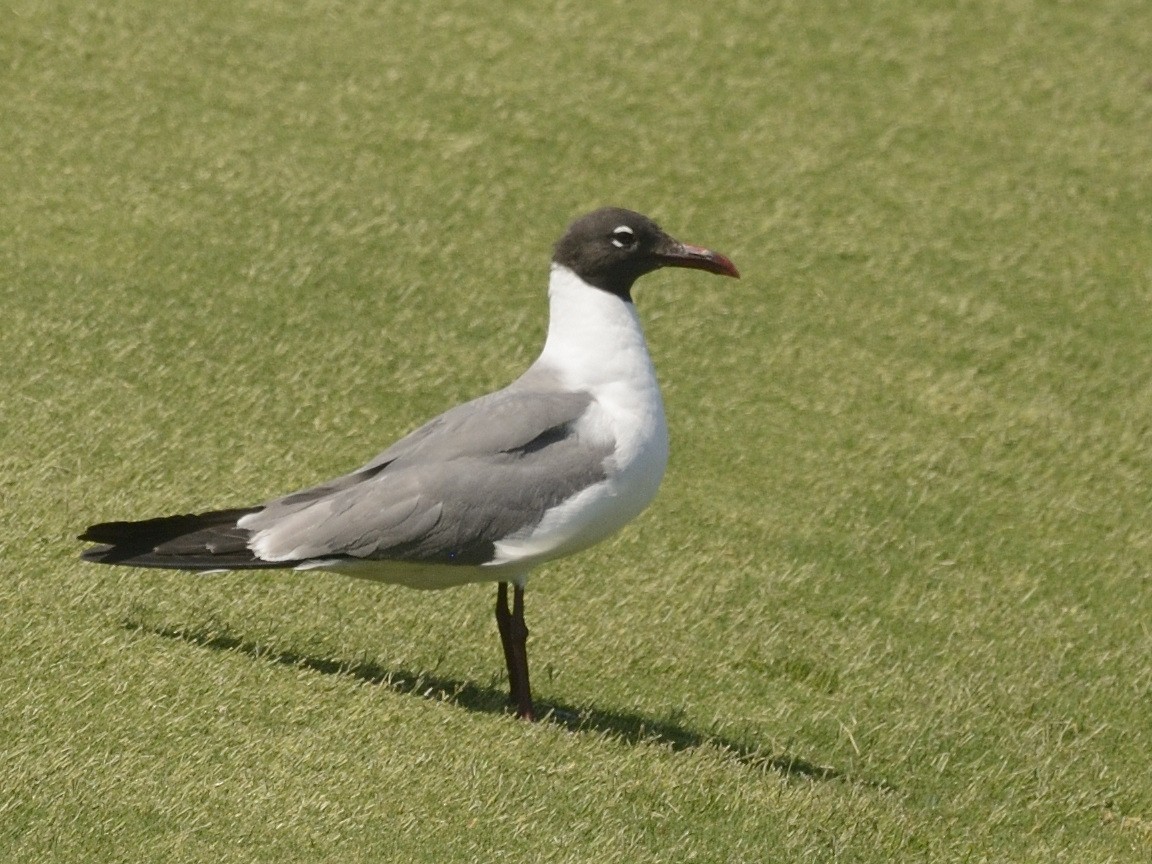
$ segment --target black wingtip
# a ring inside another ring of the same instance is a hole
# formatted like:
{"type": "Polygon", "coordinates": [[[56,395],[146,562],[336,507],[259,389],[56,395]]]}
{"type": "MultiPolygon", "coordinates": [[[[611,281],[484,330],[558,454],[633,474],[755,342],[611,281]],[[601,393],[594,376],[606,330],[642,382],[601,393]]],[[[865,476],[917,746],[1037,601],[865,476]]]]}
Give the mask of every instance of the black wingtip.
{"type": "Polygon", "coordinates": [[[247,546],[249,532],[236,526],[237,520],[261,508],[241,508],[196,514],[183,514],[136,521],[113,521],[90,526],[78,536],[79,540],[98,544],[82,551],[80,555],[82,560],[93,563],[190,570],[243,569],[281,567],[285,564],[260,560],[247,546]]]}
{"type": "Polygon", "coordinates": [[[234,527],[239,518],[257,512],[262,508],[234,508],[195,514],[180,514],[133,521],[112,521],[88,526],[78,539],[86,541],[114,545],[126,544],[135,545],[159,545],[198,531],[215,528],[234,527]]]}

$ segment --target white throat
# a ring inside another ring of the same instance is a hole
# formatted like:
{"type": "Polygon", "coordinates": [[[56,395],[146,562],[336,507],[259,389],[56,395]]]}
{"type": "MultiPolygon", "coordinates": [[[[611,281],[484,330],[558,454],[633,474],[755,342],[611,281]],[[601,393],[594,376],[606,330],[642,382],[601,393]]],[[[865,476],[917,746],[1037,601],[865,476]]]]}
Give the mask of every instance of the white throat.
{"type": "Polygon", "coordinates": [[[551,268],[549,287],[549,323],[546,341],[537,363],[549,367],[569,388],[593,390],[603,386],[626,383],[641,390],[651,389],[659,400],[659,392],[638,315],[633,304],[615,295],[588,284],[569,268],[554,263],[551,268]]]}

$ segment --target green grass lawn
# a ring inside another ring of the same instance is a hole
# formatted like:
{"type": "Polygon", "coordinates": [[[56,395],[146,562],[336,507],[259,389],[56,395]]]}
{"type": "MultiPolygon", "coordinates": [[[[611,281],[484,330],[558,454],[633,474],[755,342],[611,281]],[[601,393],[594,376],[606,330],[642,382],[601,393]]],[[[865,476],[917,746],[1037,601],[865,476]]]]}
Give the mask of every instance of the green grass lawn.
{"type": "Polygon", "coordinates": [[[618,3],[127,2],[13,0],[0,29],[0,861],[24,862],[735,861],[1144,862],[1152,855],[1152,28],[1146,2],[618,3]],[[510,381],[543,341],[548,248],[572,217],[607,202],[645,211],[678,237],[728,252],[745,274],[740,283],[672,271],[646,278],[636,295],[665,390],[674,454],[655,506],[614,541],[536,573],[527,596],[537,700],[565,719],[528,726],[509,717],[490,585],[426,594],[316,574],[194,575],[85,566],[73,535],[93,521],[252,503],[352,468],[436,412],[510,381]]]}

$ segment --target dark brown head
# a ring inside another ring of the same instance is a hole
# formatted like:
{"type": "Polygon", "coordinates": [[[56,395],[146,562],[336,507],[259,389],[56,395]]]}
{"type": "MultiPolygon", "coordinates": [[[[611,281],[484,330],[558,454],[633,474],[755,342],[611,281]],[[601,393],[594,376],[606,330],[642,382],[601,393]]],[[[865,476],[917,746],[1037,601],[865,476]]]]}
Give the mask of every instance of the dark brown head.
{"type": "Polygon", "coordinates": [[[573,222],[555,247],[553,261],[572,270],[586,282],[630,301],[632,285],[640,276],[666,266],[700,269],[716,274],[740,278],[735,265],[725,256],[705,248],[681,243],[668,235],[652,220],[641,214],[623,208],[607,207],[589,213],[573,222]]]}

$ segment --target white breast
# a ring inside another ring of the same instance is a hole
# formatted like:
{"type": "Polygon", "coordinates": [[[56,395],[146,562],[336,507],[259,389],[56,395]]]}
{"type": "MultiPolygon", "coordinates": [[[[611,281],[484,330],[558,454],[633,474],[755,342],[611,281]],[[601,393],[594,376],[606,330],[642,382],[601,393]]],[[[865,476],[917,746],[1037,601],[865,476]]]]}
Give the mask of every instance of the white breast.
{"type": "Polygon", "coordinates": [[[536,364],[546,366],[567,389],[588,391],[595,400],[574,431],[592,441],[614,441],[614,451],[605,467],[608,477],[548,511],[539,525],[496,543],[495,565],[519,562],[528,565],[586,548],[613,534],[642,511],[656,495],[668,458],[667,428],[661,396],[635,307],[628,301],[587,284],[568,268],[553,264],[549,289],[550,305],[549,330],[545,346],[536,364]]]}

